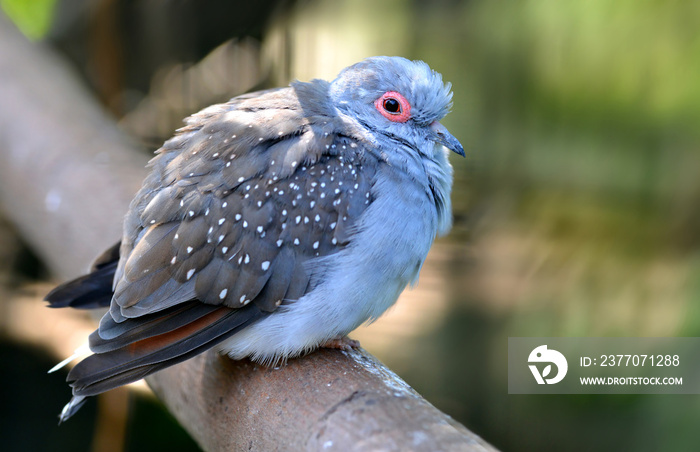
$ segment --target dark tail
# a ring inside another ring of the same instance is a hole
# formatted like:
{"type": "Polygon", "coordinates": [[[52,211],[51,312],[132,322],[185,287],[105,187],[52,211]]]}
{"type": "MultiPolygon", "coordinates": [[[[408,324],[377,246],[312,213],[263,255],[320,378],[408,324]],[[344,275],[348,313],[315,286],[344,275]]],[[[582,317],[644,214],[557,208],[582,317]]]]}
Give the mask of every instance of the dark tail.
{"type": "MultiPolygon", "coordinates": [[[[70,371],[67,379],[73,390],[73,397],[59,416],[62,423],[78,411],[88,397],[141,379],[157,371],[188,359],[221,342],[266,315],[253,303],[238,309],[202,303],[198,300],[191,300],[164,310],[117,322],[107,313],[101,322],[100,328],[89,336],[89,345],[93,354],[82,360],[70,371]]],[[[68,282],[52,290],[45,298],[52,308],[69,307],[88,309],[110,306],[113,293],[112,289],[115,272],[118,264],[120,244],[116,244],[96,259],[89,274],[68,282]]]]}
{"type": "Polygon", "coordinates": [[[109,307],[113,294],[112,285],[119,259],[119,253],[120,243],[117,243],[97,258],[88,274],[58,286],[46,295],[45,300],[49,302],[49,307],[54,308],[70,307],[82,309],[91,309],[109,307]]]}
{"type": "MultiPolygon", "coordinates": [[[[81,361],[70,372],[67,379],[73,390],[73,398],[61,414],[61,422],[69,418],[80,408],[85,398],[141,379],[155,372],[186,360],[216,345],[266,315],[254,303],[239,309],[204,304],[196,299],[165,310],[122,322],[125,327],[123,333],[112,339],[101,339],[97,330],[90,337],[90,346],[94,353],[81,361]]],[[[113,322],[108,312],[102,322],[113,322]]]]}

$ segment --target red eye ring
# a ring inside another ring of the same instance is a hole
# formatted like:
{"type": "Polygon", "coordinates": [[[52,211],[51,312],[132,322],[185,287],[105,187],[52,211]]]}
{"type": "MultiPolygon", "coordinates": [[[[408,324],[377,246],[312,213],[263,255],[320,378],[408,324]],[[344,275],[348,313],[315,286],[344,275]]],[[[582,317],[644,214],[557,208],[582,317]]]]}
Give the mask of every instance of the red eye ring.
{"type": "Polygon", "coordinates": [[[410,118],[411,106],[404,96],[397,92],[393,91],[388,91],[375,101],[374,106],[384,117],[393,122],[406,122],[410,118]]]}

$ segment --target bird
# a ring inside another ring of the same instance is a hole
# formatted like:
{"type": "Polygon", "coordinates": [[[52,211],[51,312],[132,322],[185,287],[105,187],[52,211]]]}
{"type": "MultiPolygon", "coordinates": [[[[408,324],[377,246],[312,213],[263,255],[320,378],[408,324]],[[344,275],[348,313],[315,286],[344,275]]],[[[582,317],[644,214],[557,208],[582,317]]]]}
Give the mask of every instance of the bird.
{"type": "Polygon", "coordinates": [[[342,70],[334,80],[293,81],[289,86],[245,94],[192,114],[147,164],[150,172],[127,210],[121,240],[98,257],[87,274],[57,287],[45,297],[50,307],[109,308],[88,340],[91,354],[76,364],[66,377],[74,396],[59,415],[61,423],[71,417],[89,397],[134,381],[212,348],[233,359],[246,359],[272,366],[325,346],[342,348],[353,344],[345,337],[354,329],[383,315],[408,285],[414,284],[435,237],[448,233],[452,223],[450,192],[454,173],[447,156],[451,151],[465,157],[461,143],[439,122],[452,108],[452,87],[424,62],[398,57],[370,57],[342,70]]]}

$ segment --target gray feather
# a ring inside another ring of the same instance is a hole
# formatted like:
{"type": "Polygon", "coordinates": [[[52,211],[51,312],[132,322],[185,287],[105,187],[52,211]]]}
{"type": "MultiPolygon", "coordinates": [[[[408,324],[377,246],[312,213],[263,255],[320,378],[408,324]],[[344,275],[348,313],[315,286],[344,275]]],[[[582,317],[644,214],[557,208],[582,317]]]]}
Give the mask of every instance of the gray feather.
{"type": "Polygon", "coordinates": [[[292,83],[290,87],[247,94],[192,115],[172,139],[168,140],[149,163],[151,171],[126,215],[117,266],[115,249],[109,252],[92,274],[56,294],[56,307],[93,295],[103,300],[109,288],[93,288],[114,271],[111,308],[90,340],[95,354],[78,364],[69,375],[76,397],[65,413],[72,414],[85,396],[95,394],[142,377],[219,343],[229,355],[271,362],[309,351],[331,337],[342,335],[385,311],[409,282],[414,281],[435,235],[449,229],[452,173],[444,147],[464,155],[461,145],[438,121],[450,110],[451,90],[426,64],[398,58],[376,57],[347,68],[331,83],[319,80],[292,83]],[[406,112],[382,110],[384,95],[403,97],[406,112]]]}

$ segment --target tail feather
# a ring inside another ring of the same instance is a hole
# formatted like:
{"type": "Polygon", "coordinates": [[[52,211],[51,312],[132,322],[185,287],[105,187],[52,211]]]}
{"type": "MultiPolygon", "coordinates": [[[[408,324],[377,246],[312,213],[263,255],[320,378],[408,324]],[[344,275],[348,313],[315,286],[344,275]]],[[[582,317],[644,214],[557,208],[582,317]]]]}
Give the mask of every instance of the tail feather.
{"type": "MultiPolygon", "coordinates": [[[[188,359],[221,342],[266,315],[255,303],[237,309],[203,303],[195,299],[159,311],[132,318],[125,318],[116,320],[108,313],[103,317],[99,329],[91,334],[89,340],[90,350],[94,353],[81,361],[69,372],[67,380],[73,389],[73,397],[60,414],[60,422],[65,421],[78,411],[88,397],[139,380],[157,371],[188,359]]],[[[72,307],[85,309],[111,306],[113,282],[119,259],[119,243],[102,254],[96,261],[89,274],[57,287],[45,297],[51,307],[72,307]]],[[[59,368],[71,361],[75,355],[53,369],[59,368]]]]}
{"type": "Polygon", "coordinates": [[[80,357],[85,357],[90,354],[90,350],[88,344],[84,344],[75,350],[74,354],[57,364],[46,373],[52,373],[64,367],[71,362],[76,359],[80,357]]]}
{"type": "Polygon", "coordinates": [[[89,274],[83,276],[58,286],[46,295],[45,300],[49,302],[49,307],[54,308],[70,307],[82,309],[92,309],[109,307],[113,294],[112,285],[119,259],[119,242],[97,258],[89,274]]]}
{"type": "Polygon", "coordinates": [[[110,314],[106,314],[100,323],[100,328],[92,333],[89,338],[89,345],[91,350],[96,353],[104,353],[121,348],[138,341],[151,337],[164,334],[184,326],[199,319],[217,309],[217,306],[204,304],[195,299],[175,306],[160,312],[120,322],[114,321],[110,314]]]}
{"type": "Polygon", "coordinates": [[[71,417],[82,407],[86,400],[86,397],[82,396],[73,396],[69,403],[65,405],[59,417],[59,424],[65,421],[71,417]]]}
{"type": "Polygon", "coordinates": [[[183,361],[203,351],[224,340],[265,315],[252,304],[240,309],[218,307],[202,317],[170,332],[132,342],[124,347],[103,353],[95,353],[77,364],[67,376],[75,396],[91,396],[140,379],[152,373],[183,361]]]}

